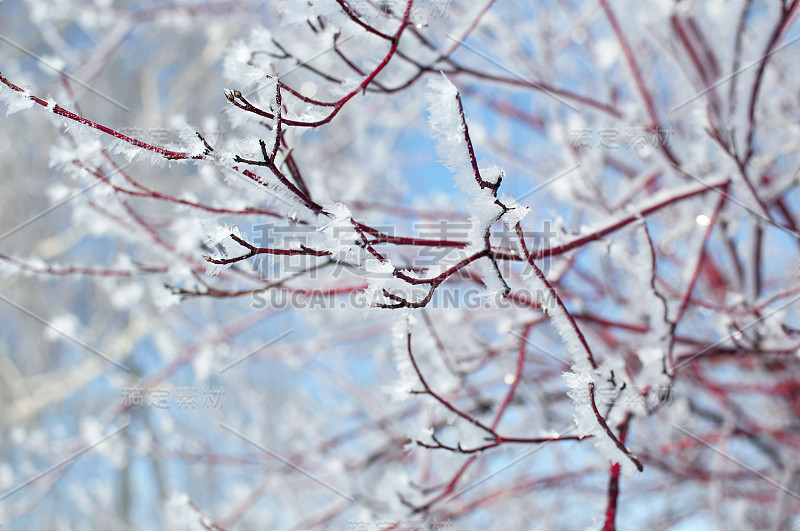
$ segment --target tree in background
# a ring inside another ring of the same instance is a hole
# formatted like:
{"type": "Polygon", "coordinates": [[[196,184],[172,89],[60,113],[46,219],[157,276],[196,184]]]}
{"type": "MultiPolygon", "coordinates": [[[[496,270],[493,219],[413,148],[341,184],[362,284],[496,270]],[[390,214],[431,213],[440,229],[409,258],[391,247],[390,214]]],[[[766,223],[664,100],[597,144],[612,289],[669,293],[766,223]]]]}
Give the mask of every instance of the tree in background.
{"type": "Polygon", "coordinates": [[[3,4],[1,97],[7,110],[0,139],[6,190],[0,235],[5,333],[0,348],[4,432],[0,470],[0,524],[23,527],[211,529],[525,529],[719,527],[788,529],[798,525],[800,423],[798,229],[798,87],[794,73],[800,2],[574,2],[344,1],[167,3],[37,2],[3,4]]]}

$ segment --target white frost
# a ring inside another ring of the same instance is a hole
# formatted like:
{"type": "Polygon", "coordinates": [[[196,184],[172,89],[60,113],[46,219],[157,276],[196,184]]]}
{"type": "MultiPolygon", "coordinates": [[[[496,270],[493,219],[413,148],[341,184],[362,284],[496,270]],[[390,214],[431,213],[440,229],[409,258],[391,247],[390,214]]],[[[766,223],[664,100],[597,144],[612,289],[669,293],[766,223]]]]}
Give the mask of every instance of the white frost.
{"type": "Polygon", "coordinates": [[[572,368],[572,372],[567,372],[563,374],[568,390],[567,394],[572,399],[575,408],[574,417],[579,437],[593,436],[594,445],[611,463],[620,463],[623,475],[630,477],[636,474],[637,470],[636,466],[608,435],[597,419],[593,409],[590,389],[590,385],[594,385],[595,403],[599,405],[604,403],[602,397],[611,395],[614,391],[613,389],[602,389],[596,383],[594,378],[590,372],[576,363],[572,368]]]}
{"type": "Polygon", "coordinates": [[[471,195],[477,193],[480,189],[470,166],[470,158],[465,137],[465,131],[458,102],[458,92],[456,87],[443,75],[439,77],[432,78],[428,81],[426,96],[430,118],[430,125],[437,140],[437,153],[443,160],[450,171],[454,173],[455,182],[462,190],[471,195]]]}
{"type": "Polygon", "coordinates": [[[323,240],[312,247],[323,249],[331,252],[334,259],[338,261],[352,259],[359,254],[360,249],[354,244],[360,237],[352,223],[352,214],[346,205],[339,203],[324,205],[324,210],[329,213],[331,217],[320,215],[318,219],[317,231],[322,235],[323,240]]]}
{"type": "Polygon", "coordinates": [[[35,103],[31,98],[31,93],[27,89],[23,92],[18,92],[3,85],[0,91],[0,101],[4,101],[6,105],[6,116],[8,116],[29,108],[35,103]]]}
{"type": "MultiPolygon", "coordinates": [[[[218,225],[212,222],[204,221],[200,223],[203,231],[207,235],[207,239],[203,242],[208,248],[213,249],[213,253],[209,256],[213,259],[218,260],[229,257],[226,245],[234,245],[239,248],[240,245],[229,237],[232,235],[241,238],[241,234],[236,226],[218,225]]],[[[233,264],[216,264],[208,261],[206,268],[206,275],[211,276],[215,276],[231,266],[233,264]]]]}

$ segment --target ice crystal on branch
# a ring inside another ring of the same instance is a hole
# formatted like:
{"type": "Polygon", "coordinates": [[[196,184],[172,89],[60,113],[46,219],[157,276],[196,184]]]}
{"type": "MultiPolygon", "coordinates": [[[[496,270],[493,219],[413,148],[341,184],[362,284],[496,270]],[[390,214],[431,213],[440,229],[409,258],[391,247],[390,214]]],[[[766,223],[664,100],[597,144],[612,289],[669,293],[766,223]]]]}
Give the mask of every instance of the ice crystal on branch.
{"type": "Polygon", "coordinates": [[[455,182],[463,191],[473,196],[479,192],[480,188],[470,165],[470,155],[465,138],[466,131],[463,114],[459,101],[459,94],[455,86],[443,75],[431,78],[427,83],[426,98],[428,102],[429,120],[435,138],[437,142],[436,149],[439,156],[454,175],[455,182]]]}
{"type": "Polygon", "coordinates": [[[6,116],[12,115],[20,111],[30,108],[35,104],[31,97],[29,89],[21,92],[13,90],[5,86],[0,86],[0,101],[4,102],[6,106],[6,116]]]}

